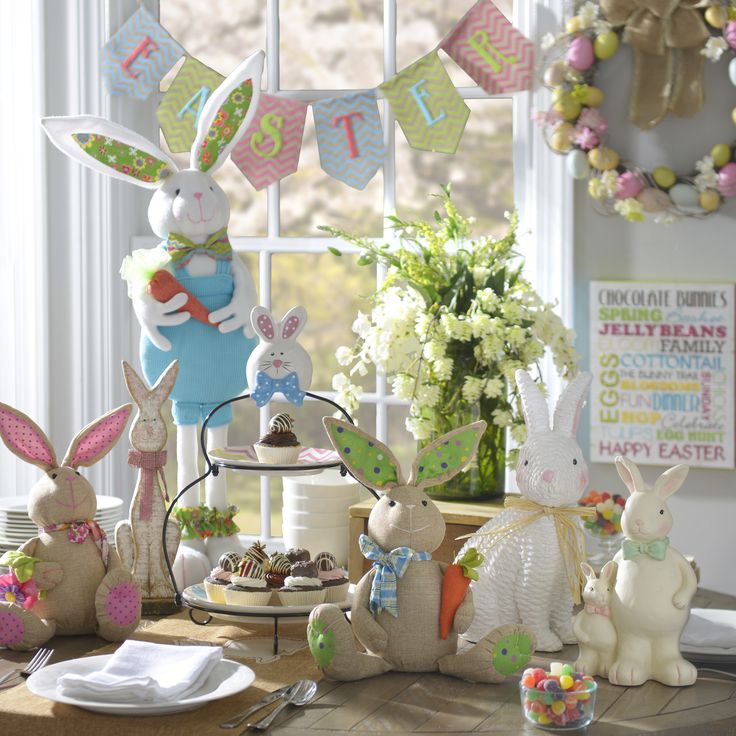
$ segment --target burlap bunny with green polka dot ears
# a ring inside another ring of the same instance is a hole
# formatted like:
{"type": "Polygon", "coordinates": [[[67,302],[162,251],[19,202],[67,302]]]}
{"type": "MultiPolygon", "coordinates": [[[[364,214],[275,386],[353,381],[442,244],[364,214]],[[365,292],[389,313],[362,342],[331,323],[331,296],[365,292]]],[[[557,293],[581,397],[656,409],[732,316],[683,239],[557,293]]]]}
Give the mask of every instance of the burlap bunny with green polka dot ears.
{"type": "Polygon", "coordinates": [[[347,471],[362,484],[382,494],[369,515],[367,535],[360,536],[361,551],[374,565],[357,585],[352,603],[351,626],[337,606],[328,603],[316,607],[309,618],[308,641],[316,663],[329,679],[357,680],[391,671],[422,672],[436,671],[476,682],[498,682],[525,666],[534,650],[534,632],[522,625],[503,625],[486,635],[481,641],[458,654],[458,636],[468,628],[475,613],[469,588],[455,613],[450,632],[444,639],[440,632],[443,580],[448,564],[432,559],[432,553],[443,543],[446,527],[440,511],[423,489],[448,481],[471,463],[487,423],[481,421],[462,427],[434,440],[416,456],[407,482],[395,457],[386,445],[349,423],[325,417],[324,426],[347,471]],[[355,638],[366,651],[357,648],[355,638]]]}

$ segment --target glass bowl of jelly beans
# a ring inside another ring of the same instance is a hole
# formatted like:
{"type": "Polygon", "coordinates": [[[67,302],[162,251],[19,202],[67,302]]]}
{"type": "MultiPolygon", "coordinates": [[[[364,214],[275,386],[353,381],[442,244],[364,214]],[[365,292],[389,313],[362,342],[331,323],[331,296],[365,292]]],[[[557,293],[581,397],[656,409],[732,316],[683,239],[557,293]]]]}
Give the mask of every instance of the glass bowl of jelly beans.
{"type": "Polygon", "coordinates": [[[593,719],[597,689],[597,684],[591,676],[578,672],[574,672],[572,665],[554,662],[550,666],[550,672],[540,668],[528,668],[524,671],[519,685],[522,708],[526,719],[535,726],[545,730],[556,731],[581,729],[590,724],[593,719]]]}

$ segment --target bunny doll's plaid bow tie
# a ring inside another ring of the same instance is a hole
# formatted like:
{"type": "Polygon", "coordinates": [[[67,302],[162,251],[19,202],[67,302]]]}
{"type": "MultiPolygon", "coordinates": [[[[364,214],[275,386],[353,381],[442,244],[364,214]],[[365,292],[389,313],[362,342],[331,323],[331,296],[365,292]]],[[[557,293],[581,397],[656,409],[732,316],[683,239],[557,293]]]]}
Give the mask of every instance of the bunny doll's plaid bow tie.
{"type": "Polygon", "coordinates": [[[628,539],[624,540],[622,546],[623,556],[625,560],[630,560],[640,554],[646,554],[656,560],[661,561],[665,559],[667,548],[670,542],[668,537],[647,543],[643,542],[638,543],[628,539]]]}
{"type": "Polygon", "coordinates": [[[306,393],[300,390],[298,377],[297,374],[292,372],[285,377],[280,379],[275,379],[270,377],[265,373],[259,372],[256,377],[256,386],[252,393],[252,397],[259,408],[264,406],[272,397],[276,393],[280,392],[290,402],[298,406],[302,406],[306,393]]]}
{"type": "Polygon", "coordinates": [[[359,538],[359,545],[363,556],[372,561],[375,571],[370,594],[370,611],[376,615],[382,608],[394,617],[398,617],[397,580],[403,576],[409,564],[413,560],[422,561],[431,559],[431,554],[427,552],[417,552],[408,547],[399,547],[387,552],[380,547],[369,537],[363,534],[359,538]]]}
{"type": "Polygon", "coordinates": [[[69,541],[78,544],[82,544],[91,535],[94,542],[100,552],[104,566],[107,568],[109,553],[109,547],[104,530],[93,520],[81,520],[73,522],[53,524],[42,528],[42,531],[48,533],[58,531],[68,530],[67,534],[69,541]]]}
{"type": "Polygon", "coordinates": [[[166,246],[167,251],[176,267],[181,268],[187,264],[195,253],[200,252],[210,256],[217,260],[232,260],[232,248],[228,239],[227,230],[223,228],[207,238],[203,244],[195,244],[183,235],[172,233],[168,235],[166,246]]]}

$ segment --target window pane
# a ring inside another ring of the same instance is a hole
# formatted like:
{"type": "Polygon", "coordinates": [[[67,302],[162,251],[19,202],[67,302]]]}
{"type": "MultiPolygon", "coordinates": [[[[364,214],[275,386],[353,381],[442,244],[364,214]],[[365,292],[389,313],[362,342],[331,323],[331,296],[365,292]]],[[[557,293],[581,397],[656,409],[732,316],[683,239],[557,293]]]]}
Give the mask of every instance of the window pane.
{"type": "MultiPolygon", "coordinates": [[[[299,337],[299,341],[310,354],[314,370],[312,385],[314,391],[332,390],[332,376],[343,369],[335,360],[335,350],[342,345],[352,346],[356,336],[350,329],[359,308],[365,312],[369,307],[364,298],[375,290],[376,276],[374,268],[357,266],[355,256],[337,256],[327,254],[275,254],[272,259],[272,305],[274,316],[279,319],[293,306],[300,304],[307,308],[308,318],[306,328],[299,337]]],[[[374,391],[375,379],[373,373],[363,377],[353,376],[354,381],[368,391],[374,391]]]]}
{"type": "Polygon", "coordinates": [[[438,202],[429,195],[439,192],[440,185],[451,183],[454,201],[463,215],[477,217],[476,233],[500,233],[505,231],[506,222],[502,214],[513,207],[512,116],[512,102],[509,98],[488,100],[467,100],[471,113],[455,156],[412,149],[401,132],[397,131],[396,141],[397,159],[397,207],[400,216],[407,219],[420,218],[431,221],[438,202]]]}
{"type": "Polygon", "coordinates": [[[325,0],[280,0],[280,42],[281,60],[280,69],[282,89],[338,89],[373,88],[381,82],[383,65],[382,36],[383,3],[379,0],[345,0],[325,2],[325,0]]]}

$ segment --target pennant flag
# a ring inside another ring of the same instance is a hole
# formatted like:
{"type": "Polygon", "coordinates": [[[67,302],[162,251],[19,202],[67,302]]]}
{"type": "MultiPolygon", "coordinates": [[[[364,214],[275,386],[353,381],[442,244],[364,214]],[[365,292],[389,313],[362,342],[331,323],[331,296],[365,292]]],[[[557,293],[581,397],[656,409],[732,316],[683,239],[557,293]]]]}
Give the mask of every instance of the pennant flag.
{"type": "Polygon", "coordinates": [[[383,132],[376,99],[373,91],[319,101],[313,104],[313,114],[322,169],[331,176],[361,191],[373,177],[382,164],[384,155],[383,132]]]}
{"type": "Polygon", "coordinates": [[[102,72],[111,95],[126,95],[145,100],[158,86],[161,80],[181,56],[185,54],[184,50],[142,5],[112,37],[102,49],[102,72]]]}
{"type": "Polygon", "coordinates": [[[157,116],[170,152],[178,153],[190,151],[195,138],[199,118],[205,103],[211,94],[221,83],[224,77],[192,57],[188,57],[176,76],[158,108],[157,116]]]}
{"type": "Polygon", "coordinates": [[[297,170],[306,115],[307,106],[301,102],[261,93],[258,108],[247,130],[233,150],[231,158],[255,189],[259,190],[289,175],[297,170]]]}
{"type": "Polygon", "coordinates": [[[531,88],[534,63],[534,48],[532,43],[513,26],[490,0],[478,0],[443,41],[440,46],[465,72],[489,94],[507,93],[531,88]]]}
{"type": "Polygon", "coordinates": [[[408,67],[380,86],[385,94],[409,144],[416,149],[455,154],[470,111],[460,96],[444,68],[437,54],[433,51],[408,67]]]}

